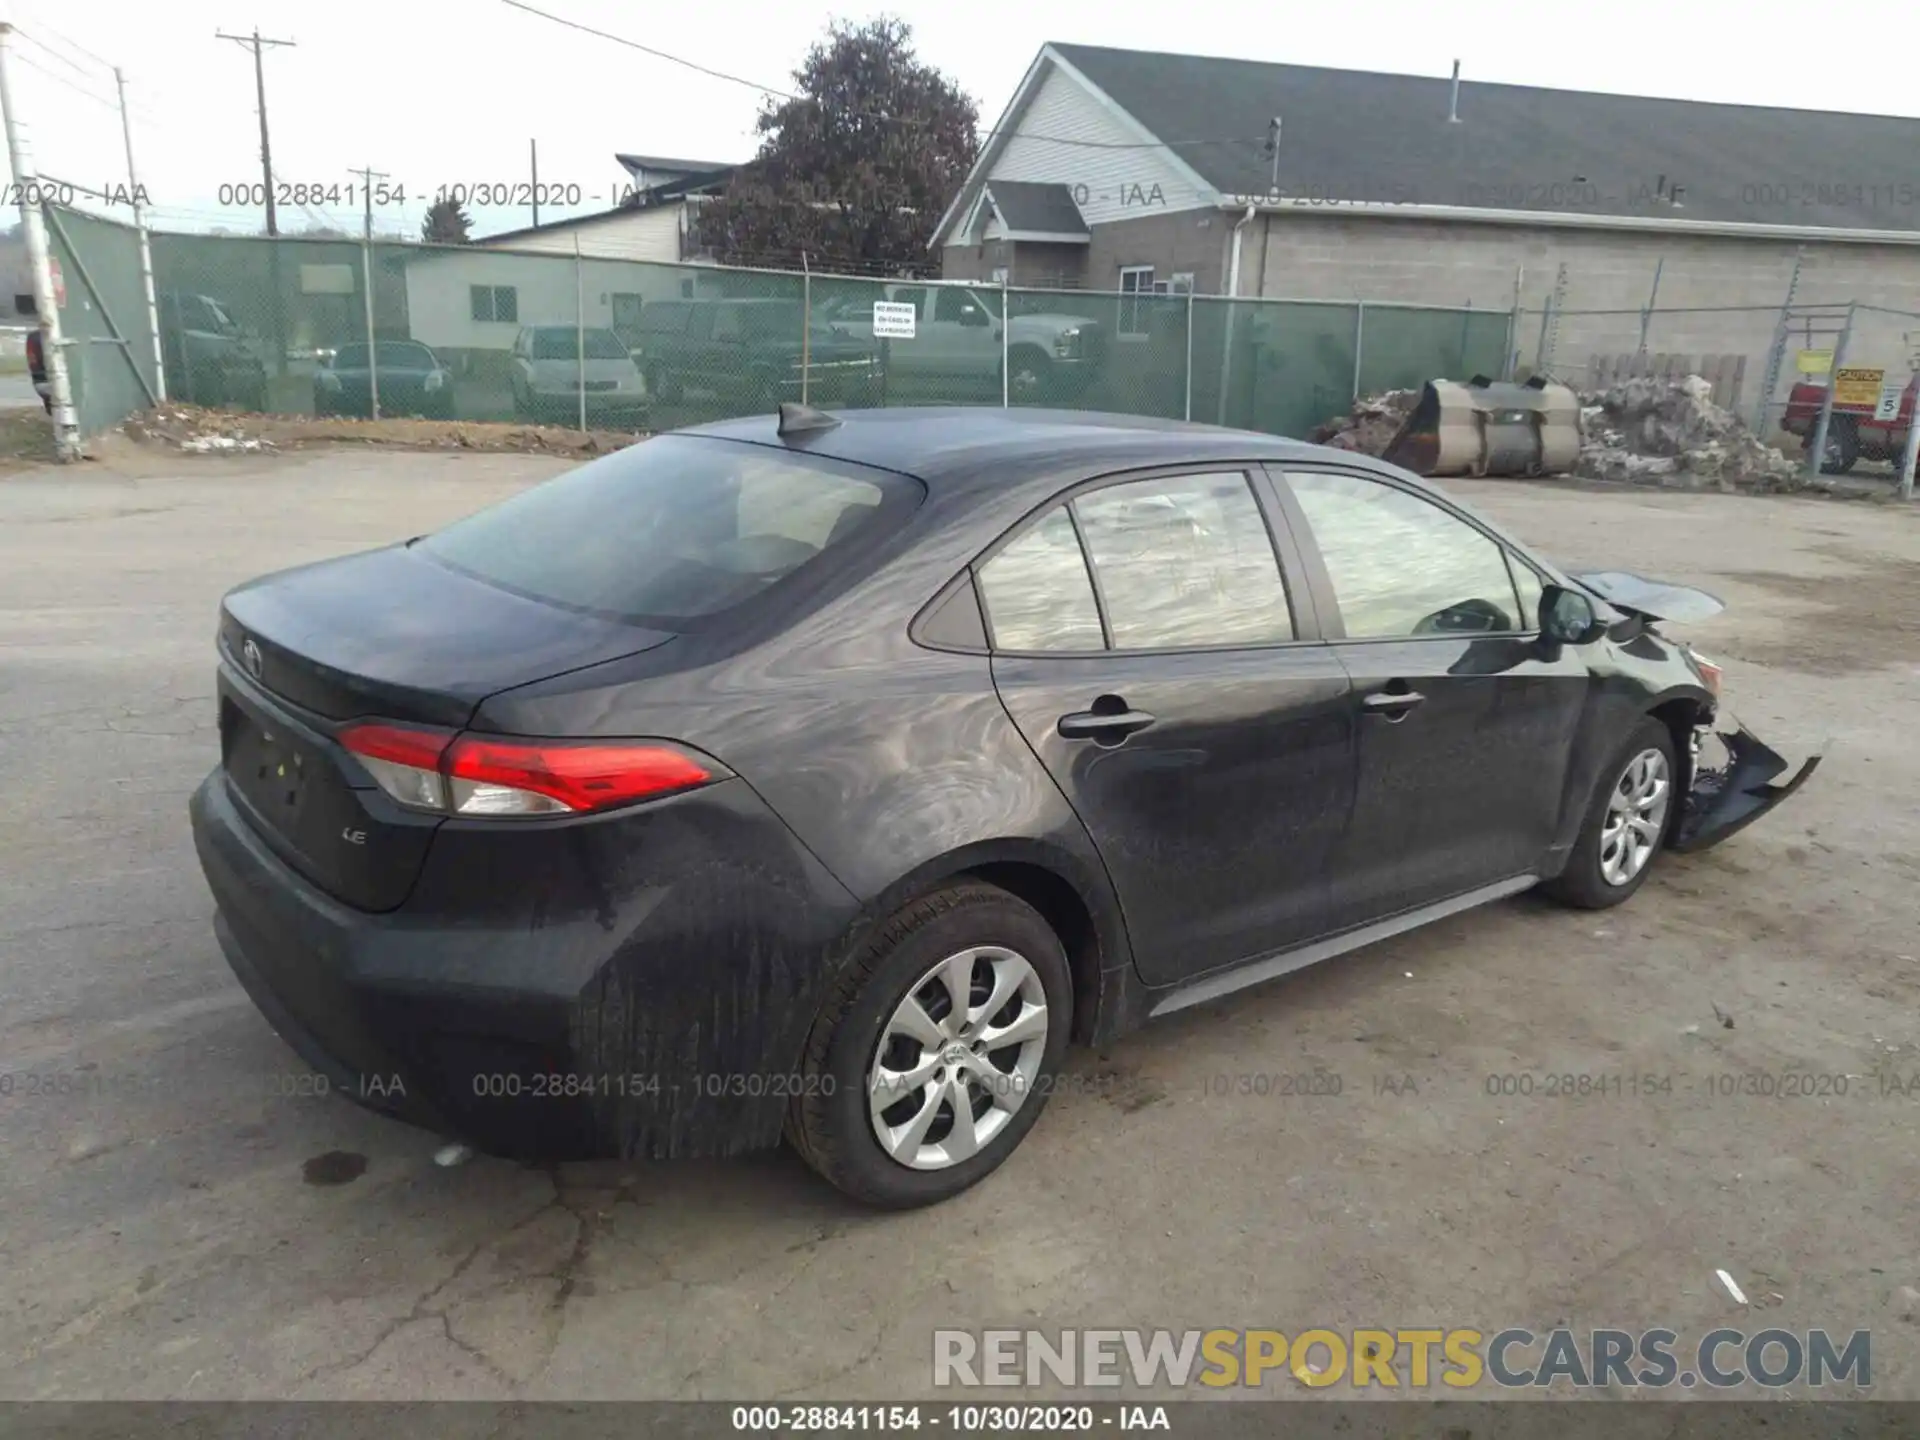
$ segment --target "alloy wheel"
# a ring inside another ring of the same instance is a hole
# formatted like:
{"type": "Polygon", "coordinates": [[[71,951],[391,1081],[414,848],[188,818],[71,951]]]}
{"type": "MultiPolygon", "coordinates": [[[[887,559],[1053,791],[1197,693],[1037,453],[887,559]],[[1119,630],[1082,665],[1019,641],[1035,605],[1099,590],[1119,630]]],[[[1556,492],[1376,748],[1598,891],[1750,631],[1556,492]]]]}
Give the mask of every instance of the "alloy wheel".
{"type": "Polygon", "coordinates": [[[898,1163],[919,1170],[940,1170],[969,1159],[994,1140],[1029,1098],[1045,1054],[1050,1017],[1040,974],[1024,956],[1003,946],[974,946],[957,952],[930,968],[908,991],[882,1029],[868,1073],[869,1111],[873,1131],[884,1151],[898,1163]]]}
{"type": "Polygon", "coordinates": [[[1599,861],[1602,878],[1611,886],[1625,886],[1634,880],[1649,863],[1663,832],[1671,794],[1671,771],[1666,755],[1659,749],[1647,748],[1630,760],[1611,794],[1602,829],[1599,861]]]}

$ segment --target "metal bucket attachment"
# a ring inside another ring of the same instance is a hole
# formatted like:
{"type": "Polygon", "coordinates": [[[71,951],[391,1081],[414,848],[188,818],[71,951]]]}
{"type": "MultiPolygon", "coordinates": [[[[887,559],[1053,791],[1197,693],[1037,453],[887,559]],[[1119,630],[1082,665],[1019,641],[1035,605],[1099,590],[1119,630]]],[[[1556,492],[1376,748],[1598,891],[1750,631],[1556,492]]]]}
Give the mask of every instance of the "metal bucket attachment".
{"type": "Polygon", "coordinates": [[[1479,376],[1467,384],[1436,379],[1425,386],[1420,399],[1381,458],[1423,476],[1537,475],[1569,470],[1577,459],[1580,442],[1578,397],[1571,388],[1536,378],[1523,384],[1491,381],[1479,376]]]}

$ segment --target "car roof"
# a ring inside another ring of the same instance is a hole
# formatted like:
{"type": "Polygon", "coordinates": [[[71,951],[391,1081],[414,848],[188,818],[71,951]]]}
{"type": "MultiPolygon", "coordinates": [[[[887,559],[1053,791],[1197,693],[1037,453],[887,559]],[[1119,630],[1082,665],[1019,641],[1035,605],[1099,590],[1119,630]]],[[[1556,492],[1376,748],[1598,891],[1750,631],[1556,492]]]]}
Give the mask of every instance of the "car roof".
{"type": "Polygon", "coordinates": [[[1378,465],[1361,456],[1267,434],[1156,418],[1096,412],[989,406],[927,406],[832,411],[840,425],[780,438],[776,416],[769,414],[692,427],[675,433],[771,445],[908,474],[941,491],[1003,490],[1019,481],[1198,463],[1331,459],[1371,469],[1378,465]]]}

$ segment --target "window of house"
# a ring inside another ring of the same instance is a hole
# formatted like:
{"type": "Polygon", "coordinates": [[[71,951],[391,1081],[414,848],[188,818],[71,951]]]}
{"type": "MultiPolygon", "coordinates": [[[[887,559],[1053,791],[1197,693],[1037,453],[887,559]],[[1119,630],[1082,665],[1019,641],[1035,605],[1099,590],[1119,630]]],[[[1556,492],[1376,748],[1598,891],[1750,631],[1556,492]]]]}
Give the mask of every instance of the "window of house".
{"type": "Polygon", "coordinates": [[[1150,304],[1142,304],[1139,297],[1154,294],[1154,268],[1150,266],[1129,266],[1120,270],[1120,302],[1117,331],[1122,336],[1144,336],[1147,332],[1148,317],[1151,310],[1150,304]]]}
{"type": "Polygon", "coordinates": [[[1244,473],[1235,472],[1150,479],[1095,490],[1072,501],[1099,584],[1115,650],[1265,644],[1294,639],[1292,617],[1270,534],[1244,473]]]}
{"type": "Polygon", "coordinates": [[[1104,636],[1085,558],[1066,506],[1058,506],[982,565],[977,579],[995,649],[1019,651],[1096,651],[1104,648],[1104,636]]]}
{"type": "Polygon", "coordinates": [[[1178,295],[1185,295],[1193,293],[1195,289],[1195,279],[1194,272],[1177,272],[1169,277],[1167,293],[1178,295]]]}
{"type": "Polygon", "coordinates": [[[1425,498],[1386,483],[1345,474],[1292,472],[1287,477],[1326,564],[1348,639],[1365,639],[1518,632],[1527,628],[1502,545],[1425,498]]]}
{"type": "Polygon", "coordinates": [[[470,316],[475,322],[518,323],[516,286],[472,285],[470,289],[470,316]]]}

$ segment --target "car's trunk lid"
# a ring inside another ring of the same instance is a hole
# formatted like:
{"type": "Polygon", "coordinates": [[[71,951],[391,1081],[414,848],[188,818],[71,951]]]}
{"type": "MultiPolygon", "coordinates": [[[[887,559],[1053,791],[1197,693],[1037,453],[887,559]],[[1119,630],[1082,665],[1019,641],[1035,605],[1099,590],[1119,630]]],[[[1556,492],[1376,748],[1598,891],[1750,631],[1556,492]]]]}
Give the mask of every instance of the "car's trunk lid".
{"type": "Polygon", "coordinates": [[[441,817],[406,810],[389,800],[337,737],[347,722],[368,717],[458,730],[467,724],[480,702],[500,691],[650,649],[672,639],[671,634],[530,599],[462,574],[409,546],[396,546],[268,576],[229,593],[221,612],[220,720],[223,764],[231,787],[264,837],[291,867],[340,900],[364,910],[392,910],[409,893],[441,817]]]}

